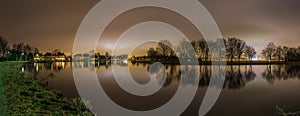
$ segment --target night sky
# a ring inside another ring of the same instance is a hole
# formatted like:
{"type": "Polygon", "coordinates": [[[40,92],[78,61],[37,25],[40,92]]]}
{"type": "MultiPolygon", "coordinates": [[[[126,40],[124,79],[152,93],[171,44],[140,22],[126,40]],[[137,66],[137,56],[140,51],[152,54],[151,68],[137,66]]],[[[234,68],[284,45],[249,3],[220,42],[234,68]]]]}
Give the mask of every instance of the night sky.
{"type": "MultiPolygon", "coordinates": [[[[74,37],[75,39],[76,32],[82,20],[86,14],[100,0],[29,0],[0,0],[0,35],[8,40],[10,44],[17,42],[23,42],[28,43],[33,46],[37,46],[41,52],[50,51],[55,49],[59,49],[67,53],[71,53],[74,37]]],[[[215,19],[224,37],[230,37],[235,36],[245,41],[250,45],[254,46],[259,52],[268,42],[272,41],[279,45],[286,45],[292,47],[299,46],[300,40],[300,0],[199,0],[209,11],[215,19]]],[[[110,45],[105,46],[106,45],[100,45],[100,50],[102,46],[105,48],[102,49],[108,50],[110,45]]],[[[114,31],[112,28],[111,32],[113,36],[114,31]]],[[[112,44],[108,42],[102,44],[112,44]]]]}

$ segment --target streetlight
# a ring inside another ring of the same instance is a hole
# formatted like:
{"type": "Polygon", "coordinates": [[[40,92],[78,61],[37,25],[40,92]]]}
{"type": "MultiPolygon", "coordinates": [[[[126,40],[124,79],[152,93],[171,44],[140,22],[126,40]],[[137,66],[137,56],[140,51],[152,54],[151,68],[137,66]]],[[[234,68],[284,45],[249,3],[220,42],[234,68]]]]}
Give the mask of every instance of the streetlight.
{"type": "MultiPolygon", "coordinates": [[[[21,59],[23,59],[24,54],[25,55],[22,51],[21,55],[21,59]]],[[[26,60],[26,59],[25,58],[25,60],[26,60]]]]}
{"type": "Polygon", "coordinates": [[[6,60],[8,61],[9,57],[11,53],[12,52],[8,51],[7,52],[6,60]]]}

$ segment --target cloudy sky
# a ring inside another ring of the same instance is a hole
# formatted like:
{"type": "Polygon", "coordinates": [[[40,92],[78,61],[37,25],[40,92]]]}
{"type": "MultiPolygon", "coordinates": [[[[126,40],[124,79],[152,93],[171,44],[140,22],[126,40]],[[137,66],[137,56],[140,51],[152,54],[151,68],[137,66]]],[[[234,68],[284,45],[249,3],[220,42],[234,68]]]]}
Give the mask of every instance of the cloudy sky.
{"type": "MultiPolygon", "coordinates": [[[[37,47],[43,52],[55,49],[59,49],[67,53],[71,52],[76,32],[83,18],[92,7],[100,1],[98,0],[42,0],[44,1],[38,0],[0,0],[0,35],[8,40],[10,44],[17,42],[24,42],[37,47]]],[[[215,19],[224,37],[230,37],[235,36],[246,41],[249,44],[253,46],[260,51],[268,42],[272,41],[279,45],[285,45],[293,47],[300,45],[300,0],[199,0],[209,11],[215,19]]],[[[110,48],[103,45],[99,45],[105,50],[110,48]]],[[[114,33],[114,29],[110,29],[110,34],[114,33]]],[[[166,15],[167,12],[161,12],[161,15],[166,15]]],[[[126,21],[126,16],[121,19],[126,21]]],[[[149,15],[150,13],[142,13],[145,15],[149,15]]],[[[185,22],[180,25],[184,27],[185,22]]],[[[173,19],[171,15],[170,19],[173,19]]]]}

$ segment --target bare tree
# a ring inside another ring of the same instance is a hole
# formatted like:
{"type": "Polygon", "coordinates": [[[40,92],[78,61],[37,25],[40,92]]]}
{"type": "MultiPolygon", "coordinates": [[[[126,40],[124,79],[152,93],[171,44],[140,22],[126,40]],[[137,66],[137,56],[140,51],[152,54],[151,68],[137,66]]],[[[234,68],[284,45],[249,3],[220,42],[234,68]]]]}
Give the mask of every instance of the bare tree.
{"type": "Polygon", "coordinates": [[[237,40],[236,38],[228,38],[228,40],[226,44],[227,44],[227,49],[226,47],[227,51],[227,55],[231,61],[232,63],[235,53],[235,47],[237,40]]]}
{"type": "Polygon", "coordinates": [[[267,45],[262,51],[262,55],[263,53],[264,57],[268,59],[269,61],[272,60],[273,55],[274,56],[276,49],[276,45],[272,42],[271,42],[268,44],[267,45]]]}
{"type": "Polygon", "coordinates": [[[31,54],[33,50],[31,46],[28,44],[26,44],[23,49],[24,49],[25,59],[26,60],[28,60],[29,55],[31,54]]]}
{"type": "Polygon", "coordinates": [[[0,36],[0,51],[2,54],[2,58],[6,57],[5,56],[5,55],[9,49],[8,43],[6,39],[5,39],[0,36]]]}
{"type": "Polygon", "coordinates": [[[287,62],[287,53],[289,49],[288,47],[284,46],[283,49],[283,54],[285,62],[287,62]]]}
{"type": "Polygon", "coordinates": [[[224,49],[225,45],[226,41],[227,43],[226,39],[222,38],[217,38],[214,43],[215,43],[214,46],[215,44],[214,49],[214,51],[216,54],[218,60],[220,61],[222,59],[226,59],[226,57],[222,57],[227,55],[225,53],[226,49],[225,47],[224,49]]]}
{"type": "Polygon", "coordinates": [[[198,57],[199,58],[201,58],[201,51],[200,44],[198,40],[196,41],[197,40],[193,40],[191,43],[192,45],[195,50],[196,54],[198,57]]]}
{"type": "Polygon", "coordinates": [[[281,60],[284,54],[283,53],[283,48],[281,46],[277,46],[275,49],[274,57],[275,55],[277,58],[277,60],[281,60]]]}
{"type": "Polygon", "coordinates": [[[172,45],[170,41],[166,40],[161,40],[158,44],[156,50],[157,51],[159,55],[161,55],[165,57],[166,56],[171,56],[172,52],[172,48],[171,50],[172,45]]]}
{"type": "Polygon", "coordinates": [[[194,49],[190,43],[190,42],[184,39],[183,39],[181,40],[180,40],[178,48],[177,46],[177,51],[179,55],[179,58],[185,60],[185,61],[191,59],[195,58],[195,53],[194,49]]]}
{"type": "Polygon", "coordinates": [[[209,48],[207,42],[203,39],[199,41],[199,45],[201,49],[202,53],[202,57],[203,57],[205,61],[207,61],[209,57],[209,48]]]}
{"type": "Polygon", "coordinates": [[[21,55],[23,51],[24,53],[24,43],[20,42],[21,43],[14,43],[13,46],[13,50],[12,50],[15,55],[16,55],[16,59],[17,61],[22,60],[22,55],[21,55]]]}
{"type": "Polygon", "coordinates": [[[34,53],[39,53],[39,49],[36,47],[34,47],[34,53]]]}
{"type": "Polygon", "coordinates": [[[287,50],[286,60],[289,61],[293,62],[300,61],[300,47],[296,48],[289,48],[288,52],[287,50]]]}
{"type": "Polygon", "coordinates": [[[193,41],[191,43],[195,50],[196,54],[198,57],[199,59],[200,57],[202,61],[207,60],[208,60],[209,56],[209,49],[207,44],[205,40],[203,39],[199,40],[193,41]]]}
{"type": "Polygon", "coordinates": [[[149,58],[150,56],[151,60],[152,61],[153,61],[157,54],[157,53],[153,47],[149,48],[149,50],[147,52],[149,58]]]}
{"type": "Polygon", "coordinates": [[[54,55],[56,55],[62,50],[56,49],[52,51],[53,56],[54,55]]]}
{"type": "Polygon", "coordinates": [[[244,49],[245,54],[248,59],[248,60],[252,61],[252,58],[256,55],[257,51],[256,53],[255,48],[249,45],[246,45],[244,49]]]}
{"type": "Polygon", "coordinates": [[[227,49],[226,47],[227,51],[227,55],[230,59],[232,63],[233,59],[235,56],[240,60],[242,55],[244,51],[243,51],[246,44],[245,41],[242,40],[235,37],[231,38],[228,38],[226,45],[227,49]]]}
{"type": "Polygon", "coordinates": [[[244,51],[245,45],[246,45],[245,41],[244,41],[240,39],[238,39],[236,45],[236,54],[238,58],[239,62],[240,60],[242,55],[244,51]]]}

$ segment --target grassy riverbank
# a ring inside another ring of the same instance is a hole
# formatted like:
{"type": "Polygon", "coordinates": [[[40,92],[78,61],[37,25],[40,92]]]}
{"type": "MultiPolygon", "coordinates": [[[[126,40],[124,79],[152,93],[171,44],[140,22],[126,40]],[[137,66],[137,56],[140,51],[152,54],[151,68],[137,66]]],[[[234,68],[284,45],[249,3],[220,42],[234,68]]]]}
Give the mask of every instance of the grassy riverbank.
{"type": "Polygon", "coordinates": [[[0,115],[59,115],[92,115],[92,113],[86,108],[84,104],[89,102],[84,102],[78,98],[72,99],[68,99],[62,96],[60,92],[52,90],[47,90],[45,86],[43,86],[43,79],[36,79],[31,71],[27,71],[21,72],[21,68],[24,63],[0,62],[0,115]]]}
{"type": "Polygon", "coordinates": [[[275,115],[280,116],[299,116],[300,115],[300,111],[295,111],[293,112],[287,111],[285,107],[276,106],[277,112],[277,114],[275,115]]]}

